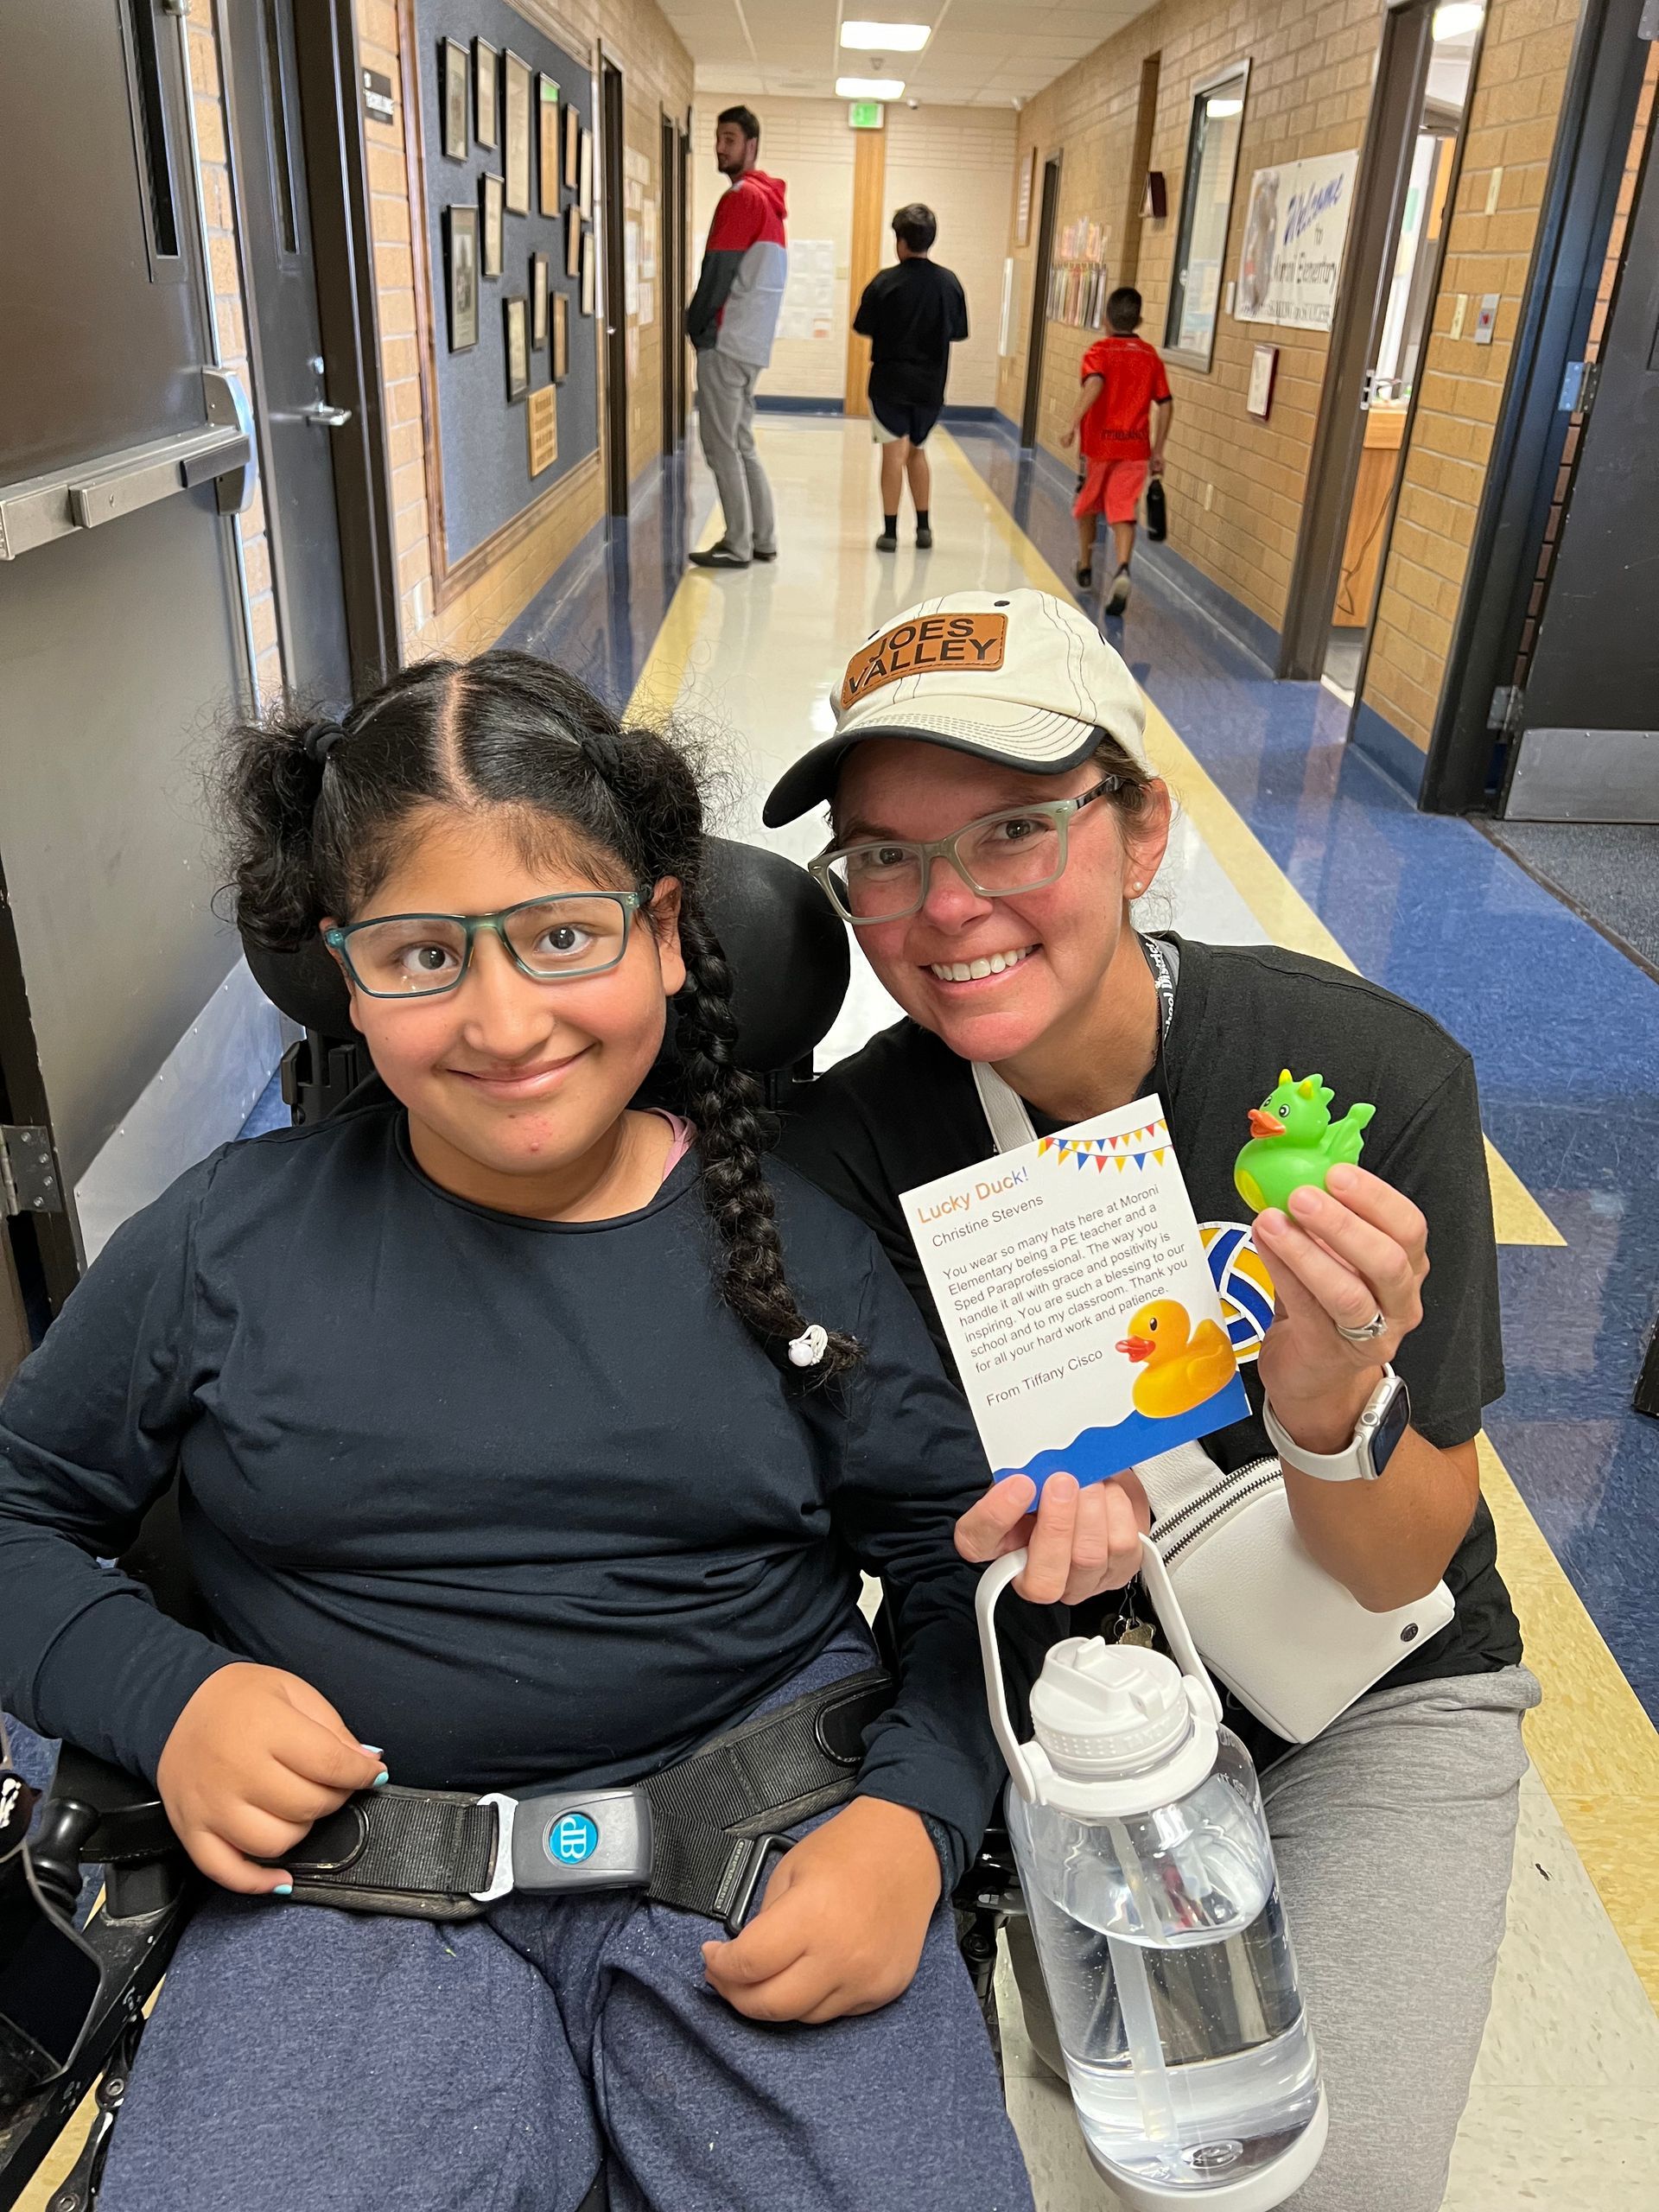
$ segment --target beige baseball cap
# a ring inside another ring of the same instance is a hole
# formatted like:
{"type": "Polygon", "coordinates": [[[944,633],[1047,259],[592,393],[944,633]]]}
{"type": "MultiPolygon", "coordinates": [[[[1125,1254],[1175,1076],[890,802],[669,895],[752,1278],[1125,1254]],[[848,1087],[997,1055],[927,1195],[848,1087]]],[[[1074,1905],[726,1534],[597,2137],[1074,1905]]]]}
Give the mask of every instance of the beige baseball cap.
{"type": "Polygon", "coordinates": [[[979,755],[1001,765],[1039,773],[1057,773],[1082,764],[1108,735],[1139,766],[1147,770],[1143,697],[1123,661],[1077,605],[1033,588],[1004,592],[964,591],[924,601],[872,633],[849,662],[836,699],[836,732],[797,760],[771,791],[762,814],[766,827],[778,827],[833,798],[843,755],[855,744],[871,738],[912,739],[979,755]]]}

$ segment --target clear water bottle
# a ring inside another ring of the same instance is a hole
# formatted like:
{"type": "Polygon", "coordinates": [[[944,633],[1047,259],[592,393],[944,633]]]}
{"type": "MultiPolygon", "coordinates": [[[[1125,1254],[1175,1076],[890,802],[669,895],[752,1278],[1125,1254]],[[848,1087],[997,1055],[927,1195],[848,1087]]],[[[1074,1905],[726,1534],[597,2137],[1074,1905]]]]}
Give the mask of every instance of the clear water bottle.
{"type": "Polygon", "coordinates": [[[1033,1741],[1017,1743],[1008,1716],[992,1618],[998,1596],[1025,1564],[1019,1552],[988,1569],[978,1589],[978,1618],[994,1728],[1011,1773],[1006,1815],[1080,2126],[1093,2161],[1130,2212],[1179,2205],[1257,2212],[1282,2204],[1313,2171],[1326,2139],[1326,2105],[1278,1897],[1273,1853],[1254,1768],[1243,1744],[1220,1724],[1221,1705],[1190,1637],[1156,1546],[1146,1540],[1143,1575],[1176,1661],[1139,1646],[1072,1637],[1052,1648],[1031,1699],[1033,1741]]]}

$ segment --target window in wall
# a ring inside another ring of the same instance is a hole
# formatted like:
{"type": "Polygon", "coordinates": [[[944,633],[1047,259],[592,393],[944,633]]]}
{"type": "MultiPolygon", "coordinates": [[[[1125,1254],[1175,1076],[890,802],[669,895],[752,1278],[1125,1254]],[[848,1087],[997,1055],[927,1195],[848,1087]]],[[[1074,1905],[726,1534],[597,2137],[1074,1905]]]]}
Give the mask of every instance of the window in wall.
{"type": "Polygon", "coordinates": [[[1165,340],[1165,349],[1205,370],[1210,367],[1217,322],[1249,65],[1242,61],[1202,84],[1195,89],[1165,340]]]}

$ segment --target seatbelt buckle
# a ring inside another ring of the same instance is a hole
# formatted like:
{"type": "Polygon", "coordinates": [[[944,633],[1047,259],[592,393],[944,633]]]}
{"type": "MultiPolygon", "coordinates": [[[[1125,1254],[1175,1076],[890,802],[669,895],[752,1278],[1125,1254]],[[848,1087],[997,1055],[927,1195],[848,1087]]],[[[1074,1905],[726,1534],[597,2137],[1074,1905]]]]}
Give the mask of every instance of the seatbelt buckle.
{"type": "Polygon", "coordinates": [[[749,1840],[749,1853],[732,1904],[723,1918],[728,1935],[734,1939],[741,1931],[755,1897],[769,1871],[769,1864],[774,1855],[780,1858],[794,1847],[795,1838],[769,1831],[749,1840]]]}
{"type": "Polygon", "coordinates": [[[478,1903],[489,1905],[512,1891],[542,1894],[649,1885],[652,1862],[652,1807],[643,1788],[634,1786],[582,1793],[542,1793],[517,1799],[504,1793],[487,1793],[477,1801],[497,1812],[498,1834],[489,1884],[472,1895],[478,1903]]]}

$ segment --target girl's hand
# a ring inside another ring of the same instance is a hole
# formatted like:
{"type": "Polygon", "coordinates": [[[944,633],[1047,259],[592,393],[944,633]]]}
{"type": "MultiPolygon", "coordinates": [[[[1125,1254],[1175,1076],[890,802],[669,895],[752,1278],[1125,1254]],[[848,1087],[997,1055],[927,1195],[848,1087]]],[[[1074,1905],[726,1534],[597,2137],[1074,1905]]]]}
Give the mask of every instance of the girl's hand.
{"type": "Polygon", "coordinates": [[[1411,1201],[1363,1168],[1341,1164],[1330,1169],[1325,1192],[1309,1186],[1291,1192],[1288,1214],[1268,1209],[1254,1223],[1253,1237],[1268,1261],[1276,1288],[1275,1318],[1262,1345],[1258,1373],[1277,1417],[1292,1436],[1311,1452],[1334,1452],[1344,1448],[1379,1374],[1422,1317],[1421,1287],[1428,1271],[1425,1217],[1411,1201]],[[1338,1326],[1362,1327],[1381,1313],[1386,1325],[1379,1337],[1356,1345],[1340,1335],[1338,1326]]]}
{"type": "Polygon", "coordinates": [[[1077,1604],[1128,1584],[1140,1569],[1141,1536],[1151,1529],[1150,1505],[1137,1473],[1131,1468],[1108,1480],[1081,1487],[1069,1473],[1050,1475],[1034,1513],[1035,1485],[1027,1476],[1010,1476],[995,1484],[957,1522],[954,1539],[959,1554],[971,1562],[985,1564],[1023,1547],[1028,1550],[1028,1562],[1012,1585],[1016,1592],[1031,1602],[1077,1604]]]}
{"type": "Polygon", "coordinates": [[[758,2021],[819,2023],[878,2010],[904,1992],[914,1975],[941,1886],[939,1859],[919,1815],[884,1800],[860,1796],[800,1841],[780,1860],[769,1880],[763,1904],[734,1940],[705,1942],[702,1952],[709,1982],[734,2009],[758,2021]]]}
{"type": "Polygon", "coordinates": [[[328,1701],[300,1678],[276,1669],[239,1662],[218,1670],[192,1695],[169,1734],[158,1764],[156,1781],[170,1823],[197,1868],[226,1889],[245,1894],[267,1894],[289,1885],[287,1872],[255,1860],[276,1858],[302,1840],[316,1820],[337,1809],[353,1793],[387,1778],[379,1751],[359,1744],[328,1701]]]}
{"type": "Polygon", "coordinates": [[[1075,442],[1077,435],[1077,427],[1075,423],[1069,426],[1060,434],[1059,444],[1062,450],[1070,450],[1075,442]]]}

